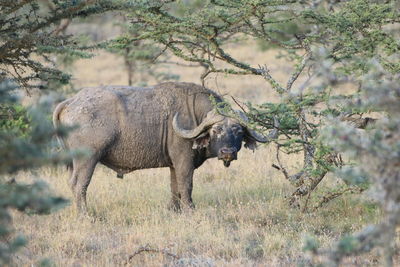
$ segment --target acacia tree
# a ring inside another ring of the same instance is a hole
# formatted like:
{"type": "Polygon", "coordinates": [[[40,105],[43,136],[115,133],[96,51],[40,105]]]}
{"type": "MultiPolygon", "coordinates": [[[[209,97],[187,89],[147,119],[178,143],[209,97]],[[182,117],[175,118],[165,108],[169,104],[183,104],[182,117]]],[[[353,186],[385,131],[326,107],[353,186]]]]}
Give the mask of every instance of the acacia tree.
{"type": "MultiPolygon", "coordinates": [[[[329,147],[318,140],[321,123],[328,114],[342,117],[347,120],[353,120],[363,128],[369,120],[360,117],[354,119],[355,111],[337,107],[316,108],[316,104],[326,102],[330,94],[330,90],[321,90],[317,94],[309,90],[309,86],[315,77],[312,60],[314,56],[313,47],[322,46],[321,42],[328,42],[334,47],[332,56],[339,62],[357,52],[369,57],[379,49],[378,43],[383,45],[388,49],[396,50],[390,43],[393,38],[383,34],[382,23],[386,24],[391,23],[394,19],[390,6],[378,9],[374,15],[386,18],[382,22],[369,16],[367,11],[359,19],[357,14],[351,10],[359,5],[368,5],[369,1],[350,1],[349,5],[334,12],[333,5],[317,1],[273,1],[260,0],[231,1],[223,1],[209,0],[199,5],[195,0],[196,12],[192,12],[191,1],[182,2],[168,1],[145,1],[130,12],[132,22],[140,31],[138,35],[130,38],[117,38],[111,44],[123,47],[139,40],[151,40],[162,45],[164,49],[187,61],[196,63],[206,68],[201,77],[203,81],[211,73],[223,73],[235,75],[261,75],[279,95],[282,100],[279,104],[268,103],[258,106],[238,104],[249,115],[250,125],[264,132],[277,131],[279,136],[274,141],[277,147],[277,159],[278,165],[274,165],[295,188],[290,201],[291,206],[301,206],[300,197],[309,196],[329,171],[343,164],[341,157],[329,147]],[[291,62],[293,71],[285,84],[281,84],[274,78],[267,65],[261,62],[256,66],[238,59],[226,52],[226,46],[243,38],[260,40],[284,51],[291,62]],[[304,166],[298,171],[288,170],[281,162],[280,155],[282,151],[286,153],[304,153],[304,166]],[[353,40],[340,31],[346,23],[353,26],[351,36],[358,32],[372,30],[375,34],[364,37],[361,42],[367,43],[371,46],[369,50],[359,46],[358,40],[353,40]],[[310,74],[303,83],[298,82],[299,77],[307,70],[310,74]],[[341,34],[331,34],[339,31],[341,34]]],[[[344,192],[358,192],[364,188],[351,186],[340,189],[344,192]]],[[[314,206],[318,207],[340,193],[335,192],[314,206]]],[[[358,73],[362,72],[363,65],[354,64],[346,70],[353,68],[358,73]]],[[[302,208],[307,208],[307,200],[302,208]]]]}
{"type": "MultiPolygon", "coordinates": [[[[383,258],[386,266],[393,266],[393,256],[396,251],[394,241],[396,234],[396,228],[400,223],[400,136],[399,116],[400,112],[399,102],[400,98],[399,80],[400,76],[398,71],[394,72],[389,71],[375,58],[366,62],[368,71],[357,81],[361,82],[358,99],[346,99],[340,100],[340,104],[359,110],[372,110],[385,113],[385,117],[378,120],[361,132],[355,125],[333,118],[329,118],[329,125],[322,130],[322,140],[339,152],[345,152],[357,165],[349,166],[336,170],[336,174],[349,183],[372,183],[372,188],[375,192],[376,199],[384,211],[384,215],[381,222],[377,225],[369,226],[356,234],[347,236],[342,239],[329,250],[319,248],[315,241],[308,241],[306,249],[311,250],[313,255],[326,256],[328,266],[339,266],[345,257],[368,252],[378,246],[383,247],[383,258]]],[[[327,84],[340,83],[343,76],[338,76],[333,79],[323,72],[320,77],[325,80],[327,84]]],[[[331,60],[324,61],[328,66],[332,64],[331,60]]],[[[391,59],[399,59],[399,53],[391,59]]],[[[356,60],[362,59],[354,56],[351,61],[356,60]]]]}
{"type": "Polygon", "coordinates": [[[382,220],[379,224],[367,227],[361,231],[343,238],[329,250],[318,248],[315,242],[310,242],[308,248],[316,255],[322,255],[327,257],[326,263],[330,266],[339,266],[345,257],[368,252],[377,247],[383,247],[383,258],[386,266],[393,266],[393,256],[395,252],[394,238],[396,234],[396,228],[400,223],[400,179],[399,160],[400,150],[399,107],[400,93],[399,89],[400,67],[400,45],[399,41],[400,31],[398,14],[400,7],[395,1],[388,1],[384,3],[369,1],[353,1],[333,8],[334,14],[311,12],[306,15],[319,22],[321,36],[330,41],[322,45],[315,59],[316,75],[321,81],[318,88],[314,88],[317,92],[328,88],[337,87],[345,83],[352,83],[358,86],[357,92],[350,97],[344,96],[329,99],[328,104],[336,106],[347,112],[356,112],[360,113],[372,111],[379,112],[382,117],[368,126],[368,120],[363,122],[365,130],[360,131],[358,125],[339,118],[330,117],[322,130],[321,138],[323,142],[333,148],[336,152],[345,153],[356,163],[336,170],[336,174],[349,183],[357,184],[364,183],[372,183],[371,190],[375,191],[375,198],[380,203],[384,213],[382,220]]]}
{"type": "MultiPolygon", "coordinates": [[[[36,86],[45,87],[51,79],[67,82],[68,76],[32,57],[41,57],[45,60],[53,53],[68,53],[86,57],[78,43],[69,36],[56,35],[59,21],[114,10],[123,10],[128,12],[139,32],[134,36],[123,36],[107,44],[124,49],[136,41],[149,40],[160,44],[162,48],[187,61],[201,65],[205,70],[201,78],[205,79],[209,74],[218,72],[235,75],[261,75],[280,96],[282,101],[278,104],[268,103],[257,106],[239,103],[250,119],[249,125],[265,132],[272,131],[279,134],[273,142],[277,147],[277,168],[296,187],[290,202],[297,207],[302,196],[308,196],[325,176],[327,172],[342,164],[339,154],[346,148],[352,148],[367,166],[361,165],[361,169],[340,168],[346,175],[349,185],[354,181],[364,185],[366,176],[381,189],[381,202],[387,215],[382,224],[340,242],[328,254],[331,265],[338,265],[344,256],[365,251],[378,244],[386,244],[387,264],[391,264],[390,236],[399,220],[398,136],[397,103],[399,96],[396,81],[399,70],[397,28],[399,8],[396,1],[353,0],[344,2],[338,1],[225,0],[195,1],[152,0],[130,1],[52,1],[49,9],[49,1],[29,0],[25,1],[1,1],[0,6],[0,58],[1,84],[4,88],[2,109],[15,114],[19,109],[10,109],[10,90],[22,84],[25,89],[36,86]],[[279,83],[263,61],[255,66],[238,59],[226,52],[226,46],[243,38],[257,39],[284,51],[293,64],[293,70],[286,83],[279,83]],[[300,152],[304,153],[304,167],[299,171],[289,170],[281,162],[279,157],[281,152],[291,153],[300,152]],[[352,95],[330,97],[331,93],[344,81],[359,85],[359,90],[352,95]],[[354,118],[354,114],[362,114],[368,110],[386,111],[385,119],[367,127],[373,119],[354,118]],[[368,129],[359,140],[355,138],[359,133],[347,124],[343,126],[343,120],[368,129]],[[341,123],[326,130],[320,130],[330,123],[329,118],[337,118],[341,123]],[[306,71],[310,73],[301,84],[299,79],[306,71]],[[317,87],[313,86],[313,81],[324,81],[317,87]],[[325,104],[322,109],[315,106],[319,103],[325,104]]],[[[25,127],[25,137],[13,133],[8,122],[1,132],[0,152],[6,152],[0,173],[5,177],[20,170],[63,160],[65,156],[48,156],[47,140],[55,133],[40,115],[43,111],[37,111],[26,117],[30,127],[25,127]]],[[[48,198],[46,194],[37,199],[38,187],[3,183],[1,216],[8,219],[7,209],[12,206],[24,211],[48,212],[55,204],[63,202],[56,198],[48,198]]],[[[359,191],[364,188],[351,185],[331,194],[316,205],[317,207],[345,191],[359,191]]],[[[0,256],[7,261],[19,242],[14,243],[6,242],[0,256]]],[[[326,253],[315,246],[308,246],[317,254],[326,253]]],[[[8,229],[7,222],[2,220],[3,229],[8,229]]],[[[303,208],[308,206],[304,200],[303,208]]]]}
{"type": "Polygon", "coordinates": [[[0,265],[13,265],[13,255],[26,241],[20,236],[13,235],[11,215],[8,210],[13,209],[30,214],[47,214],[63,206],[68,202],[64,199],[53,195],[44,183],[39,181],[29,184],[21,184],[14,177],[18,172],[70,161],[72,157],[82,155],[77,152],[56,153],[52,151],[54,135],[65,135],[69,129],[62,128],[55,130],[49,119],[50,98],[46,98],[33,107],[27,108],[22,107],[17,96],[19,90],[24,89],[29,94],[30,89],[36,87],[44,89],[53,81],[63,84],[68,82],[69,76],[48,63],[51,55],[65,54],[84,57],[88,55],[72,36],[58,34],[62,29],[62,25],[66,19],[71,19],[128,7],[132,4],[115,1],[64,1],[30,0],[19,1],[11,0],[0,1],[0,265]]]}
{"type": "MultiPolygon", "coordinates": [[[[96,1],[92,0],[68,1],[32,0],[16,1],[11,0],[0,2],[0,25],[1,29],[0,36],[0,72],[10,78],[11,78],[26,89],[38,87],[37,81],[50,81],[55,80],[62,83],[68,83],[69,76],[50,64],[46,64],[43,62],[51,62],[50,55],[58,55],[63,54],[72,56],[85,57],[91,56],[86,51],[91,48],[95,48],[97,46],[85,47],[80,45],[77,39],[72,36],[59,34],[63,29],[66,19],[70,19],[88,16],[114,10],[134,8],[134,4],[120,1],[104,0],[96,1]],[[39,58],[32,58],[33,55],[39,58]]],[[[45,88],[47,83],[41,83],[39,88],[45,88]]]]}
{"type": "MultiPolygon", "coordinates": [[[[196,12],[192,12],[191,1],[154,1],[148,0],[129,12],[141,33],[133,38],[117,38],[111,44],[123,46],[139,40],[151,40],[163,45],[166,50],[186,61],[201,65],[206,69],[201,77],[202,81],[211,73],[222,73],[236,75],[261,75],[280,96],[280,104],[266,103],[259,105],[237,103],[247,114],[250,119],[249,125],[263,132],[277,132],[277,137],[273,142],[277,148],[277,165],[274,165],[295,188],[289,203],[307,209],[311,192],[315,189],[328,172],[340,170],[346,184],[324,196],[314,205],[315,209],[346,192],[361,192],[370,183],[382,190],[381,204],[388,215],[383,223],[357,235],[344,239],[332,250],[327,253],[330,265],[337,266],[343,257],[367,251],[377,244],[386,245],[387,265],[391,266],[390,246],[395,227],[399,222],[400,199],[398,195],[400,182],[398,168],[399,142],[396,104],[399,96],[396,82],[400,68],[399,57],[400,45],[398,41],[399,6],[396,1],[355,0],[347,1],[325,1],[311,0],[307,1],[235,0],[210,0],[198,5],[196,12]],[[263,62],[253,65],[230,54],[226,50],[229,44],[242,39],[260,40],[285,52],[292,63],[293,70],[286,83],[279,83],[270,71],[270,67],[263,62]],[[281,163],[280,152],[291,153],[303,152],[304,158],[304,167],[297,171],[290,170],[281,163]],[[351,149],[356,156],[353,164],[360,164],[359,172],[345,165],[340,154],[351,149]],[[335,92],[344,83],[351,83],[355,89],[352,94],[340,95],[335,92]],[[378,121],[363,115],[371,111],[383,112],[384,119],[378,121]],[[331,126],[332,121],[340,121],[340,124],[331,126]],[[300,201],[303,196],[308,196],[304,201],[300,201]],[[177,7],[184,12],[176,12],[177,7]]],[[[311,246],[316,253],[322,252],[311,246]]]]}

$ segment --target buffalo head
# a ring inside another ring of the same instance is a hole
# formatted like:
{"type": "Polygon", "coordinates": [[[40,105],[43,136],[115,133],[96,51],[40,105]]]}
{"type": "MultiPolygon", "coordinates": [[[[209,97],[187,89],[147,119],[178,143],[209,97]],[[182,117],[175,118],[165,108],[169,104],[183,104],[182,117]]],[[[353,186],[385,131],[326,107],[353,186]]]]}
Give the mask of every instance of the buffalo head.
{"type": "MultiPolygon", "coordinates": [[[[205,149],[207,157],[218,157],[218,159],[223,161],[225,167],[229,167],[232,160],[236,160],[238,151],[240,150],[243,142],[245,147],[254,150],[256,147],[256,142],[264,143],[269,142],[267,138],[248,128],[237,119],[221,115],[214,110],[209,112],[203,121],[198,126],[193,129],[183,129],[179,124],[178,119],[179,113],[175,114],[173,121],[173,129],[182,138],[193,140],[193,149],[205,149]]],[[[245,113],[237,112],[243,122],[247,121],[247,117],[243,114],[245,113]]]]}

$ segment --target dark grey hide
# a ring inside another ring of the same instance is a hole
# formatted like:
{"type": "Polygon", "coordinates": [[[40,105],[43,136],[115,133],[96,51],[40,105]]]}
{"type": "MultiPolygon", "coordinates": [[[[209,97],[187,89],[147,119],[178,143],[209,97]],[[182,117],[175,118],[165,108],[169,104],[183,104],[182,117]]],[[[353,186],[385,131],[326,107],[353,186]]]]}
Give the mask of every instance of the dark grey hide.
{"type": "Polygon", "coordinates": [[[240,124],[238,120],[220,115],[215,112],[210,96],[214,97],[217,101],[221,101],[220,97],[212,91],[191,83],[165,83],[152,87],[146,88],[109,86],[83,89],[73,97],[59,104],[54,111],[53,120],[55,126],[64,125],[79,125],[78,129],[71,132],[65,140],[61,140],[68,149],[86,148],[91,151],[91,156],[87,158],[74,159],[72,163],[72,170],[69,182],[79,211],[86,213],[86,192],[96,165],[99,162],[116,171],[120,178],[126,173],[139,169],[165,167],[170,167],[172,197],[171,208],[177,210],[194,206],[192,200],[192,184],[193,172],[208,158],[217,157],[223,161],[227,168],[236,157],[243,140],[247,148],[254,149],[257,142],[267,142],[266,138],[240,124]]]}

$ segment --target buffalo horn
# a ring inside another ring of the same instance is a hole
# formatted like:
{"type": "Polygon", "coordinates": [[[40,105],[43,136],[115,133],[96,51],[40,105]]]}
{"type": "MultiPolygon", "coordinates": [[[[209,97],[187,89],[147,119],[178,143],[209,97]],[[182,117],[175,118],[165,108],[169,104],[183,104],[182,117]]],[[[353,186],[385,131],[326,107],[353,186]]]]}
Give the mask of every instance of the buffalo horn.
{"type": "Polygon", "coordinates": [[[196,137],[200,135],[207,127],[223,120],[224,116],[220,115],[213,110],[209,112],[208,112],[206,117],[205,118],[198,126],[191,130],[180,127],[178,123],[178,119],[179,113],[177,112],[174,116],[172,125],[175,132],[181,137],[187,139],[191,139],[196,137]]]}
{"type": "MultiPolygon", "coordinates": [[[[264,137],[266,136],[260,134],[254,130],[251,129],[245,126],[248,133],[249,133],[250,137],[257,141],[257,142],[264,143],[270,142],[271,140],[276,138],[277,131],[275,129],[270,133],[268,137],[264,137]]],[[[249,119],[248,118],[243,112],[239,110],[235,110],[235,111],[244,122],[247,123],[249,119]]],[[[274,119],[274,124],[275,122],[275,117],[274,119]]]]}

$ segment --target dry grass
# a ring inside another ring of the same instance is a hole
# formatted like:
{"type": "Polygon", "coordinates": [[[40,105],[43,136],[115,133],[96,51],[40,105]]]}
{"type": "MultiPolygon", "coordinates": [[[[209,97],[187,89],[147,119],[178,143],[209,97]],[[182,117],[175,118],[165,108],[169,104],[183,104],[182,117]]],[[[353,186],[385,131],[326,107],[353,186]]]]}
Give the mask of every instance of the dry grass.
{"type": "MultiPolygon", "coordinates": [[[[137,171],[125,176],[123,180],[117,179],[115,173],[102,166],[97,167],[88,192],[88,201],[92,220],[85,218],[77,218],[73,206],[47,216],[29,216],[15,213],[14,222],[17,230],[26,234],[31,242],[19,254],[18,265],[31,265],[43,258],[50,258],[58,266],[256,266],[294,266],[300,263],[305,256],[301,249],[303,236],[315,235],[322,245],[327,246],[343,234],[352,232],[378,220],[379,212],[371,202],[358,196],[346,196],[311,214],[304,214],[296,210],[288,208],[285,199],[293,189],[271,165],[274,161],[272,147],[262,147],[254,153],[246,150],[239,153],[239,159],[228,169],[215,159],[207,161],[194,175],[194,199],[197,209],[190,213],[177,214],[167,209],[169,198],[169,169],[154,169],[137,171]],[[164,251],[139,253],[127,261],[139,248],[145,246],[164,251]],[[167,251],[178,256],[179,261],[163,252],[167,251]]],[[[121,59],[106,53],[100,53],[95,59],[78,61],[73,67],[76,87],[104,84],[126,84],[126,78],[121,59]]],[[[278,99],[263,80],[249,76],[229,77],[218,75],[207,80],[207,86],[223,94],[228,93],[244,100],[261,101],[278,99]]],[[[72,195],[67,185],[68,173],[64,168],[39,170],[39,175],[47,181],[56,193],[68,198],[72,195]]],[[[232,50],[246,58],[261,59],[273,66],[288,66],[274,58],[275,51],[264,53],[256,52],[244,47],[238,47],[232,50]]],[[[201,69],[185,68],[173,66],[170,71],[180,74],[181,80],[197,82],[201,69]]],[[[373,265],[377,255],[355,258],[348,262],[352,266],[373,265]]],[[[282,82],[288,74],[287,67],[277,67],[272,70],[282,82]]],[[[284,160],[292,166],[299,165],[301,158],[293,156],[284,160]]],[[[339,183],[331,176],[320,189],[324,190],[327,184],[339,183]]],[[[20,180],[29,180],[32,175],[20,174],[20,180]]]]}
{"type": "MultiPolygon", "coordinates": [[[[308,234],[315,235],[322,245],[328,245],[341,234],[357,230],[364,225],[375,221],[379,212],[376,209],[354,197],[346,197],[333,203],[313,214],[303,214],[297,210],[289,209],[284,198],[291,193],[291,187],[272,169],[264,162],[271,162],[271,152],[267,147],[254,153],[242,151],[239,160],[226,170],[219,161],[211,160],[196,172],[194,196],[196,210],[190,213],[178,214],[168,210],[166,205],[170,197],[168,173],[168,169],[157,169],[137,171],[125,176],[123,180],[117,179],[114,173],[102,166],[98,166],[89,190],[88,200],[91,214],[95,221],[83,218],[77,218],[73,207],[68,207],[50,216],[28,216],[15,213],[15,224],[18,230],[29,236],[30,242],[20,257],[20,264],[31,264],[44,257],[49,257],[59,266],[110,266],[114,265],[153,266],[176,263],[173,258],[159,253],[142,253],[132,258],[131,262],[127,263],[127,259],[139,248],[148,244],[151,248],[164,249],[183,258],[212,263],[218,266],[251,266],[255,264],[273,266],[296,265],[303,254],[301,250],[303,237],[308,234]]],[[[64,169],[42,169],[41,174],[57,193],[68,198],[72,197],[66,184],[67,174],[64,169]]]]}

